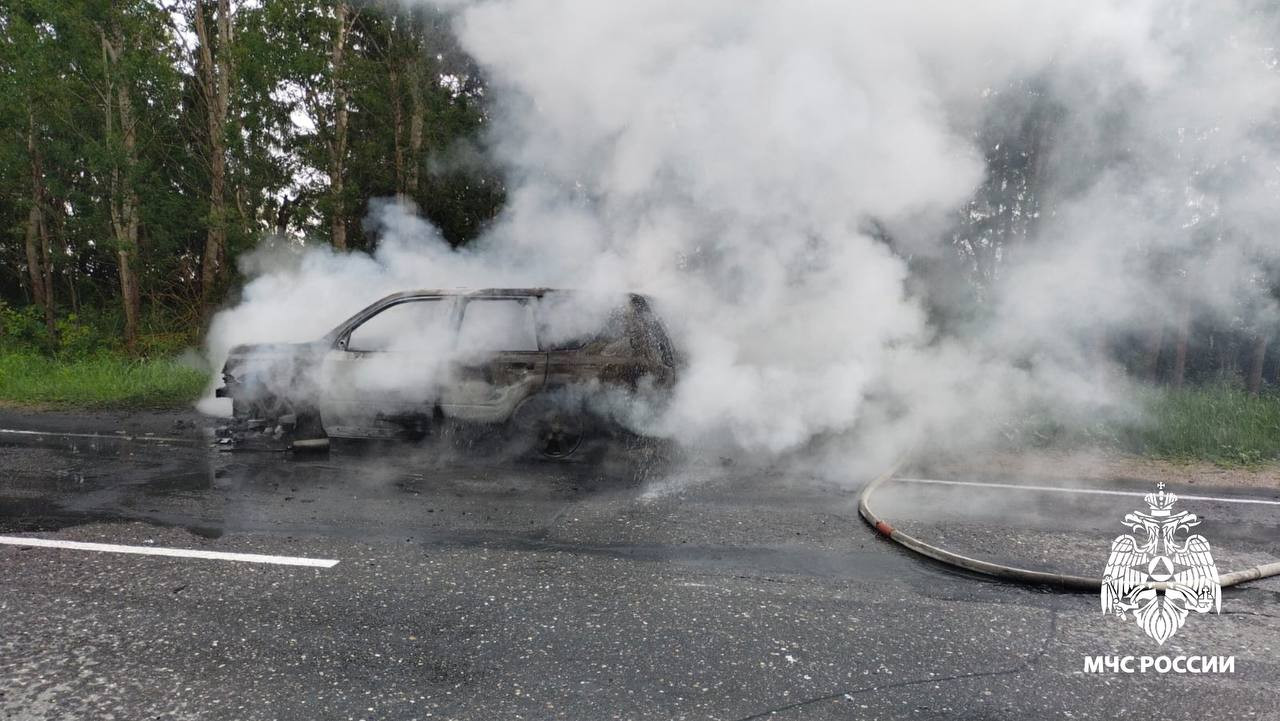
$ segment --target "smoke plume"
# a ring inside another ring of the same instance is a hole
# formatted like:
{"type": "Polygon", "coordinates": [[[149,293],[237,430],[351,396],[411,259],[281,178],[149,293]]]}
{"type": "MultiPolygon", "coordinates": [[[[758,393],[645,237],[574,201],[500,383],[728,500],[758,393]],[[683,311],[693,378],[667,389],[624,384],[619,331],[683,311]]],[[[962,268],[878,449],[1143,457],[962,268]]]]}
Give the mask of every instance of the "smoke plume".
{"type": "Polygon", "coordinates": [[[409,288],[537,285],[649,293],[690,363],[670,407],[645,430],[689,444],[774,455],[829,438],[854,437],[878,448],[969,442],[1029,406],[1073,414],[1124,401],[1124,382],[1099,349],[1118,334],[1142,331],[1173,307],[1211,316],[1274,319],[1274,304],[1259,281],[1280,255],[1273,240],[1280,172],[1275,10],[1251,3],[1129,2],[1024,3],[1007,0],[927,5],[810,0],[599,3],[595,0],[494,0],[447,5],[459,42],[485,72],[492,109],[486,150],[505,171],[509,190],[505,210],[482,239],[456,252],[408,206],[386,203],[369,211],[380,241],[372,254],[266,249],[249,258],[242,303],[216,317],[209,339],[215,361],[235,342],[310,340],[383,293],[409,288]],[[1024,215],[994,229],[985,221],[1019,198],[1014,191],[1035,194],[1024,215]],[[1035,164],[1013,179],[994,174],[994,160],[1035,164]]]}

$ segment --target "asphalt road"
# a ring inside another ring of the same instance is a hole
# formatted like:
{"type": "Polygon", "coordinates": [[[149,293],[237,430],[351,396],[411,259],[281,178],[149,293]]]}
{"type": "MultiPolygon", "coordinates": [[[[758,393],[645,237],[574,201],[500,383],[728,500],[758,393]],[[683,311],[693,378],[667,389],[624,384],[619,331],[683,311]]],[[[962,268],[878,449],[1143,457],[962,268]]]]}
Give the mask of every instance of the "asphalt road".
{"type": "MultiPolygon", "coordinates": [[[[139,429],[135,441],[0,432],[0,536],[337,560],[328,568],[0,545],[0,719],[801,719],[1280,718],[1280,582],[1273,579],[1225,592],[1221,615],[1195,616],[1161,648],[1132,623],[1100,614],[1097,597],[999,584],[949,571],[877,538],[856,517],[857,477],[842,481],[711,461],[641,472],[620,462],[605,468],[498,462],[466,455],[450,458],[399,446],[341,448],[316,459],[213,450],[182,425],[139,429]],[[1086,655],[1234,655],[1231,674],[1083,673],[1086,655]]],[[[1099,574],[1124,512],[1140,507],[1140,497],[998,487],[897,481],[876,499],[880,512],[911,531],[990,557],[1099,574]]],[[[1280,490],[1195,488],[1186,491],[1216,500],[1189,501],[1224,570],[1280,555],[1280,505],[1239,500],[1280,501],[1280,490]]],[[[1100,489],[1144,493],[1147,487],[1115,482],[1100,489]]]]}

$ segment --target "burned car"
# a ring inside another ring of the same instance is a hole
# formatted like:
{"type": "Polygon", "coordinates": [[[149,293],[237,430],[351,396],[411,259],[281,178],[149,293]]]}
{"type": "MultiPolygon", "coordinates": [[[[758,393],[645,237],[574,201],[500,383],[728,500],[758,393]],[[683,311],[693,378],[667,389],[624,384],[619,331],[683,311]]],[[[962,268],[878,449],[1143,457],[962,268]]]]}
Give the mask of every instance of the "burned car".
{"type": "Polygon", "coordinates": [[[678,364],[671,342],[645,296],[634,294],[604,296],[573,291],[538,288],[465,291],[418,290],[392,294],[366,307],[316,341],[296,344],[239,345],[230,350],[216,396],[231,398],[235,427],[274,435],[294,449],[326,447],[330,438],[420,438],[462,428],[462,434],[494,433],[550,458],[571,458],[588,438],[632,433],[638,415],[658,408],[675,382],[678,364]]]}

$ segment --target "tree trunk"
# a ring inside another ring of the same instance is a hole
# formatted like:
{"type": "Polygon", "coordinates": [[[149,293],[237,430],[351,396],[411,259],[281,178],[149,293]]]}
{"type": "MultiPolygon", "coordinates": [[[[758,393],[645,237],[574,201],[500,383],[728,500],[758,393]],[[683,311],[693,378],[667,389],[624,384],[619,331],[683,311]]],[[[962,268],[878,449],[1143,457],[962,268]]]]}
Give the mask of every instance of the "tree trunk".
{"type": "Polygon", "coordinates": [[[1274,373],[1273,381],[1277,387],[1280,387],[1280,362],[1275,363],[1275,375],[1274,373]]]}
{"type": "Polygon", "coordinates": [[[44,305],[45,291],[43,285],[43,277],[41,256],[37,246],[39,235],[40,213],[38,205],[33,202],[28,214],[27,226],[25,236],[25,251],[28,268],[30,289],[33,302],[44,305]]]}
{"type": "Polygon", "coordinates": [[[1268,335],[1260,332],[1256,336],[1247,381],[1248,392],[1256,395],[1261,389],[1267,348],[1270,340],[1268,335]]]}
{"type": "Polygon", "coordinates": [[[117,240],[120,245],[119,251],[122,298],[126,321],[125,341],[130,351],[136,348],[139,331],[140,307],[140,293],[133,263],[139,252],[139,197],[134,187],[133,170],[137,161],[136,140],[136,129],[132,113],[132,106],[126,89],[123,85],[118,88],[120,118],[126,167],[123,177],[123,187],[117,232],[117,240]]]}
{"type": "Polygon", "coordinates": [[[56,311],[54,301],[54,287],[52,271],[53,264],[48,220],[43,212],[40,215],[39,230],[42,265],[44,296],[42,301],[47,331],[51,339],[56,343],[58,339],[58,334],[56,322],[56,311]]]}
{"type": "Polygon", "coordinates": [[[409,149],[406,182],[404,192],[411,197],[416,196],[419,188],[419,169],[422,163],[421,154],[423,142],[423,131],[425,111],[423,103],[421,81],[422,83],[421,59],[414,59],[408,78],[411,100],[411,113],[409,127],[409,149]]]}
{"type": "Polygon", "coordinates": [[[226,245],[226,227],[227,213],[225,197],[226,156],[225,137],[229,95],[231,24],[229,0],[217,0],[218,53],[215,61],[212,49],[212,40],[205,21],[205,2],[201,1],[195,11],[195,27],[200,47],[200,69],[201,87],[206,103],[210,184],[208,226],[201,268],[201,318],[206,321],[211,314],[221,276],[226,245]]]}
{"type": "Polygon", "coordinates": [[[70,271],[66,274],[67,282],[68,294],[71,302],[72,312],[78,315],[80,311],[77,288],[77,275],[75,265],[71,264],[70,271]]]}
{"type": "Polygon", "coordinates": [[[1218,379],[1226,379],[1233,375],[1235,370],[1235,359],[1236,350],[1233,345],[1230,333],[1223,332],[1217,337],[1214,344],[1214,361],[1216,365],[1218,379]]]}
{"type": "Polygon", "coordinates": [[[405,152],[403,139],[404,133],[404,117],[401,84],[402,74],[393,60],[389,68],[389,83],[392,100],[392,111],[394,152],[395,184],[397,197],[403,199],[406,193],[407,181],[405,170],[405,152]]]}
{"type": "Polygon", "coordinates": [[[1159,361],[1163,349],[1165,334],[1165,325],[1162,319],[1151,334],[1144,363],[1146,375],[1153,383],[1159,380],[1159,361]]]}
{"type": "Polygon", "coordinates": [[[277,236],[284,237],[287,235],[288,228],[297,198],[291,199],[286,197],[282,201],[278,210],[275,222],[275,230],[277,236]]]}
{"type": "Polygon", "coordinates": [[[341,207],[341,198],[343,191],[343,185],[340,170],[331,170],[331,194],[333,207],[331,221],[331,234],[333,246],[339,250],[346,250],[347,244],[346,224],[341,207]]]}
{"type": "Polygon", "coordinates": [[[1171,385],[1175,388],[1180,388],[1184,385],[1187,353],[1190,329],[1190,310],[1189,305],[1184,305],[1179,312],[1174,362],[1171,377],[1171,385]]]}
{"type": "Polygon", "coordinates": [[[329,163],[332,243],[335,248],[344,251],[347,247],[345,212],[343,205],[345,162],[349,116],[347,105],[348,92],[344,76],[345,70],[346,41],[349,28],[350,8],[346,2],[338,2],[336,7],[337,27],[331,52],[332,92],[334,107],[334,121],[332,137],[329,143],[329,163]]]}
{"type": "Polygon", "coordinates": [[[27,147],[30,164],[32,191],[25,241],[25,249],[34,301],[41,306],[44,314],[47,333],[51,341],[56,345],[57,339],[56,310],[54,304],[54,293],[52,271],[52,257],[48,230],[44,207],[45,201],[42,161],[39,146],[36,139],[34,110],[28,106],[29,124],[27,138],[27,147]]]}
{"type": "Polygon", "coordinates": [[[120,140],[123,153],[123,168],[118,165],[112,169],[110,208],[111,221],[116,243],[122,302],[125,319],[125,345],[130,350],[136,349],[140,319],[140,293],[133,264],[138,250],[139,210],[139,198],[134,185],[134,170],[137,160],[136,125],[126,85],[121,83],[117,86],[113,81],[113,73],[118,66],[124,40],[118,26],[114,26],[110,39],[105,31],[101,33],[105,76],[104,108],[106,137],[114,137],[114,114],[118,113],[120,140]]]}
{"type": "Polygon", "coordinates": [[[140,298],[134,269],[132,267],[132,253],[122,248],[117,252],[119,273],[123,306],[125,315],[125,334],[126,346],[131,350],[135,350],[139,331],[140,298]]]}

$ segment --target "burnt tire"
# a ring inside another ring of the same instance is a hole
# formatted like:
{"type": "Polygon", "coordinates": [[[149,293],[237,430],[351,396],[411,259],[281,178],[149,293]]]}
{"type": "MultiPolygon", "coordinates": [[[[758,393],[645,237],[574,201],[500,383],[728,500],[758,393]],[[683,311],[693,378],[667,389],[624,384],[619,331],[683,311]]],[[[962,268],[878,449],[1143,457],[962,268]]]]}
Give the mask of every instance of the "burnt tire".
{"type": "Polygon", "coordinates": [[[267,393],[259,395],[254,395],[247,398],[236,395],[232,396],[233,417],[246,421],[259,421],[267,425],[276,424],[281,417],[294,414],[293,404],[286,398],[267,393]]]}
{"type": "Polygon", "coordinates": [[[548,396],[536,396],[523,401],[516,409],[509,424],[509,437],[519,451],[532,456],[554,461],[565,461],[582,457],[591,427],[586,413],[580,404],[570,404],[548,396]]]}
{"type": "Polygon", "coordinates": [[[309,452],[327,450],[329,439],[323,427],[319,413],[315,409],[297,406],[287,398],[273,395],[264,395],[248,399],[232,397],[233,409],[233,420],[229,429],[239,448],[263,450],[289,450],[297,452],[309,452]]]}
{"type": "Polygon", "coordinates": [[[329,448],[329,439],[322,425],[319,413],[313,410],[296,411],[293,427],[288,431],[288,447],[294,452],[309,452],[324,451],[329,448]]]}

